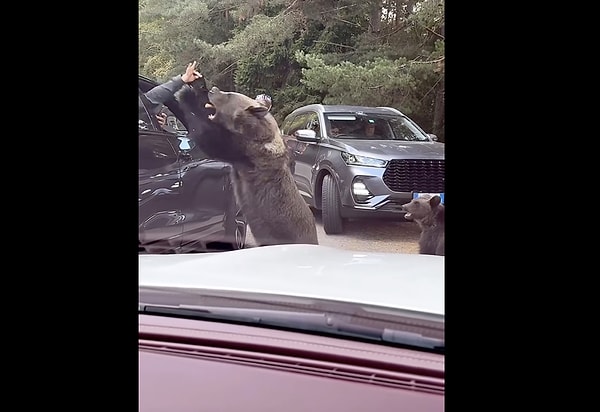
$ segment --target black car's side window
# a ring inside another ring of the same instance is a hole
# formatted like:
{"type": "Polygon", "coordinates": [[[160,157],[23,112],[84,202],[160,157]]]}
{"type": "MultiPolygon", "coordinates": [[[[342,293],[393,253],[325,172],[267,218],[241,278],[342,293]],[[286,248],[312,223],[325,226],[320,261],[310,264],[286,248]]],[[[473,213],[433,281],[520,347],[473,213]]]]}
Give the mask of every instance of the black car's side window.
{"type": "Polygon", "coordinates": [[[139,170],[151,170],[164,168],[177,163],[178,156],[177,155],[169,141],[163,136],[158,135],[156,136],[144,135],[146,136],[140,136],[139,145],[139,170]]]}
{"type": "Polygon", "coordinates": [[[166,120],[164,125],[162,125],[162,130],[171,133],[176,134],[180,134],[188,132],[183,123],[176,115],[172,113],[172,112],[168,107],[164,106],[161,111],[161,113],[166,115],[166,120]]]}
{"type": "Polygon", "coordinates": [[[154,130],[154,126],[153,126],[147,111],[143,103],[141,96],[140,95],[138,99],[139,103],[139,117],[138,126],[140,130],[154,130]]]}

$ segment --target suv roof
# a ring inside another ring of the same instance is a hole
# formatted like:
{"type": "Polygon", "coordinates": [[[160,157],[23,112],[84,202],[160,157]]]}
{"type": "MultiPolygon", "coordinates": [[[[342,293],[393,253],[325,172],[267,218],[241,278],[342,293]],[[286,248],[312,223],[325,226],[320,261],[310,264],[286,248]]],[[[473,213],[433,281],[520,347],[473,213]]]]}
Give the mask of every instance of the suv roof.
{"type": "Polygon", "coordinates": [[[305,111],[309,110],[318,111],[325,113],[336,112],[349,112],[353,113],[360,112],[376,113],[385,114],[390,112],[404,116],[404,114],[394,108],[388,107],[354,106],[356,105],[332,105],[314,104],[310,104],[297,109],[292,112],[293,113],[305,111]]]}

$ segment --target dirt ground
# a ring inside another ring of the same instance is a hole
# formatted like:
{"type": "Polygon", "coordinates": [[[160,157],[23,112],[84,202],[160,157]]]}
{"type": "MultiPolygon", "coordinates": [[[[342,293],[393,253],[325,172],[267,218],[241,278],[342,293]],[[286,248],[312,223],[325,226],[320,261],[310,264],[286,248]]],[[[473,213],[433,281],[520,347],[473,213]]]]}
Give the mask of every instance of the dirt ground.
{"type": "MultiPolygon", "coordinates": [[[[360,220],[351,220],[346,223],[344,233],[340,235],[328,235],[324,232],[321,221],[320,215],[316,213],[317,230],[318,234],[319,244],[339,248],[357,251],[382,252],[411,253],[418,254],[418,241],[420,233],[420,229],[416,223],[404,221],[399,222],[387,220],[366,219],[360,220]]],[[[254,240],[250,230],[247,241],[248,248],[254,246],[254,240]]]]}

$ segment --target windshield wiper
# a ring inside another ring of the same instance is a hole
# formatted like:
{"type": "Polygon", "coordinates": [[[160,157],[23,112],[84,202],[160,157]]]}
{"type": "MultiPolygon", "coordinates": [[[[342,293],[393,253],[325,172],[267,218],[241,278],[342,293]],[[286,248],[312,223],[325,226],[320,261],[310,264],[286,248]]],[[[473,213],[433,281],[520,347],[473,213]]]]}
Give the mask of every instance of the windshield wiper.
{"type": "Polygon", "coordinates": [[[308,332],[331,334],[409,346],[439,351],[444,351],[444,340],[425,336],[418,333],[386,328],[378,328],[358,325],[351,322],[352,315],[347,315],[327,313],[311,313],[256,309],[218,307],[187,305],[160,305],[139,303],[139,312],[145,314],[182,317],[204,320],[212,320],[227,321],[282,328],[289,330],[300,330],[308,332]]]}

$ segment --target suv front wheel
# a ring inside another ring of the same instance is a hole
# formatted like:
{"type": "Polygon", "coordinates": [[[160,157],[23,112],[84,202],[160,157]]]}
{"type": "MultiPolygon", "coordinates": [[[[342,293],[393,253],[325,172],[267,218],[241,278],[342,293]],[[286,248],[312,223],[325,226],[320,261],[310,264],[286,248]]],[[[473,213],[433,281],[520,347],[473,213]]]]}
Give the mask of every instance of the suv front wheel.
{"type": "Polygon", "coordinates": [[[336,181],[331,175],[326,175],[323,180],[322,185],[322,215],[323,227],[326,234],[340,234],[343,230],[343,220],[341,214],[341,204],[336,181]]]}

